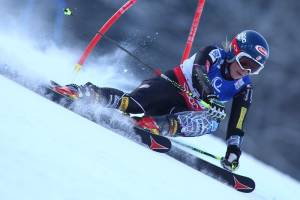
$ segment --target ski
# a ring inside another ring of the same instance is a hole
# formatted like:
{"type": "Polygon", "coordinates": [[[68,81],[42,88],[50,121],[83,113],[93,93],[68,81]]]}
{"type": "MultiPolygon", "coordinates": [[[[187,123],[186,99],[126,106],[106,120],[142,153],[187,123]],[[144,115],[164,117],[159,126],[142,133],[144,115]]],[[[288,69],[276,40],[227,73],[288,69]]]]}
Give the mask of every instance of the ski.
{"type": "Polygon", "coordinates": [[[205,174],[231,187],[240,192],[247,193],[253,192],[255,188],[255,184],[254,180],[248,177],[236,174],[222,168],[202,159],[187,152],[179,148],[173,146],[172,151],[168,152],[168,155],[185,164],[195,169],[200,172],[205,174]]]}
{"type": "Polygon", "coordinates": [[[151,150],[162,153],[167,153],[171,148],[171,141],[167,138],[166,137],[154,134],[153,134],[149,131],[138,127],[134,127],[134,132],[141,137],[142,143],[146,144],[151,150]]]}

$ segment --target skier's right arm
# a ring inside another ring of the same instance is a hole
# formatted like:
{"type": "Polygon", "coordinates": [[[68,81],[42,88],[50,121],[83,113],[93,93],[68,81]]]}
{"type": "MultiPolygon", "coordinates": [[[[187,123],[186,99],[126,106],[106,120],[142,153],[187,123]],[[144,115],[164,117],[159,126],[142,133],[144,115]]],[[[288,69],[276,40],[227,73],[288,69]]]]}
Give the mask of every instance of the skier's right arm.
{"type": "Polygon", "coordinates": [[[210,70],[212,65],[220,61],[221,57],[221,53],[219,49],[217,47],[213,46],[207,46],[207,47],[200,51],[196,56],[193,67],[192,73],[192,77],[193,87],[196,88],[200,95],[203,100],[210,104],[211,108],[208,113],[214,118],[218,120],[223,120],[226,116],[224,105],[218,100],[218,96],[214,94],[214,90],[210,81],[208,77],[208,74],[210,70]]]}
{"type": "Polygon", "coordinates": [[[210,68],[216,61],[216,60],[211,52],[213,52],[217,50],[217,48],[213,46],[209,46],[197,53],[193,66],[192,73],[192,77],[193,87],[197,89],[197,90],[200,94],[202,98],[204,98],[208,95],[210,95],[214,94],[214,91],[210,81],[208,77],[208,75],[210,68]]]}

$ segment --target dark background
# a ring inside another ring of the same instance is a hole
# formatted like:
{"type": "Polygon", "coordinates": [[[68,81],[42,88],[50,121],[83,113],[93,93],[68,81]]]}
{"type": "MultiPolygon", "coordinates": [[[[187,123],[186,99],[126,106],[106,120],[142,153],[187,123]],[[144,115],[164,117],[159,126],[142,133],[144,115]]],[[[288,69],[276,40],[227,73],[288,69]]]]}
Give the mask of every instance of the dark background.
{"type": "MultiPolygon", "coordinates": [[[[253,29],[261,33],[268,40],[270,47],[270,58],[261,74],[253,78],[254,86],[254,95],[252,107],[249,113],[246,125],[246,134],[243,146],[244,151],[286,173],[300,180],[300,161],[299,157],[300,151],[300,105],[299,101],[300,97],[300,67],[298,63],[299,56],[300,14],[300,1],[294,0],[281,1],[277,0],[255,0],[249,1],[225,0],[207,0],[204,9],[191,54],[195,53],[198,49],[206,45],[215,44],[221,45],[226,39],[230,40],[237,33],[246,29],[253,29]]],[[[197,4],[198,0],[138,0],[136,4],[128,11],[120,19],[106,34],[119,42],[148,64],[163,69],[171,68],[180,62],[182,54],[197,4]]],[[[48,30],[54,29],[52,23],[58,15],[63,13],[62,8],[57,8],[57,2],[62,2],[73,10],[73,16],[64,16],[63,29],[56,41],[58,45],[81,48],[83,50],[94,35],[110,16],[115,13],[127,0],[76,0],[60,1],[48,0],[46,1],[35,1],[35,8],[45,12],[33,14],[34,19],[39,19],[42,14],[48,22],[48,30]]],[[[142,70],[143,66],[128,56],[124,62],[131,67],[132,72],[137,73],[140,79],[152,76],[151,70],[142,70]]],[[[92,56],[95,57],[115,51],[116,47],[102,39],[100,43],[93,52],[92,56]]],[[[227,121],[221,128],[216,136],[224,139],[227,121]]],[[[27,6],[19,2],[12,12],[18,13],[17,9],[27,6]]],[[[51,37],[53,31],[41,32],[46,37],[51,37]]]]}

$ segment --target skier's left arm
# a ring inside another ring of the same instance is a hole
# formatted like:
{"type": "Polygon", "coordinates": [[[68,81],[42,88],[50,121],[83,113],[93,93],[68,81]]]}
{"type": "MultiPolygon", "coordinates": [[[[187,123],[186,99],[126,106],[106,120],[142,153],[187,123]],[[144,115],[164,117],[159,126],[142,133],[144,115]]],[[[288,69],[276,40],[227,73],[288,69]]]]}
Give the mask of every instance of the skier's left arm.
{"type": "Polygon", "coordinates": [[[247,113],[251,104],[252,96],[252,90],[253,90],[251,85],[246,85],[233,99],[232,106],[228,126],[226,139],[227,143],[227,151],[225,157],[222,162],[223,167],[230,170],[234,170],[238,167],[239,163],[239,159],[241,154],[241,146],[244,134],[244,124],[247,113]]]}

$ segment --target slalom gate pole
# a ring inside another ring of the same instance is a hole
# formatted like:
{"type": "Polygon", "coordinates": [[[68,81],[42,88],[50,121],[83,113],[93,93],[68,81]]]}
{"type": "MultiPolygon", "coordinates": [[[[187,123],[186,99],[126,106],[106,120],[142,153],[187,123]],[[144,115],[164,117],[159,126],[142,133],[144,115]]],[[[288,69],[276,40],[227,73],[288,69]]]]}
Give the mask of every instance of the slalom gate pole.
{"type": "Polygon", "coordinates": [[[75,71],[79,72],[81,68],[85,61],[96,45],[100,40],[102,37],[119,18],[131,7],[135,4],[137,0],[128,0],[110,19],[103,25],[90,42],[86,48],[79,61],[75,66],[75,71]]]}
{"type": "Polygon", "coordinates": [[[167,76],[162,73],[160,69],[156,69],[148,64],[147,64],[140,59],[125,48],[120,45],[119,43],[108,36],[100,32],[97,33],[100,35],[105,39],[109,41],[125,52],[130,56],[143,65],[153,71],[154,71],[154,73],[165,80],[169,82],[178,89],[183,92],[195,99],[203,106],[207,109],[210,109],[211,107],[210,105],[201,99],[198,98],[194,96],[193,95],[190,91],[187,90],[176,82],[172,80],[167,76]]]}
{"type": "Polygon", "coordinates": [[[220,159],[221,161],[223,157],[214,155],[212,154],[197,148],[187,144],[181,142],[173,139],[171,139],[172,141],[173,142],[182,146],[190,149],[199,153],[215,159],[220,161],[220,159]]]}
{"type": "Polygon", "coordinates": [[[182,57],[181,62],[181,65],[185,59],[186,60],[189,56],[193,43],[197,30],[199,24],[203,9],[205,2],[205,0],[199,0],[198,4],[194,17],[190,30],[190,31],[186,44],[182,57]]]}

